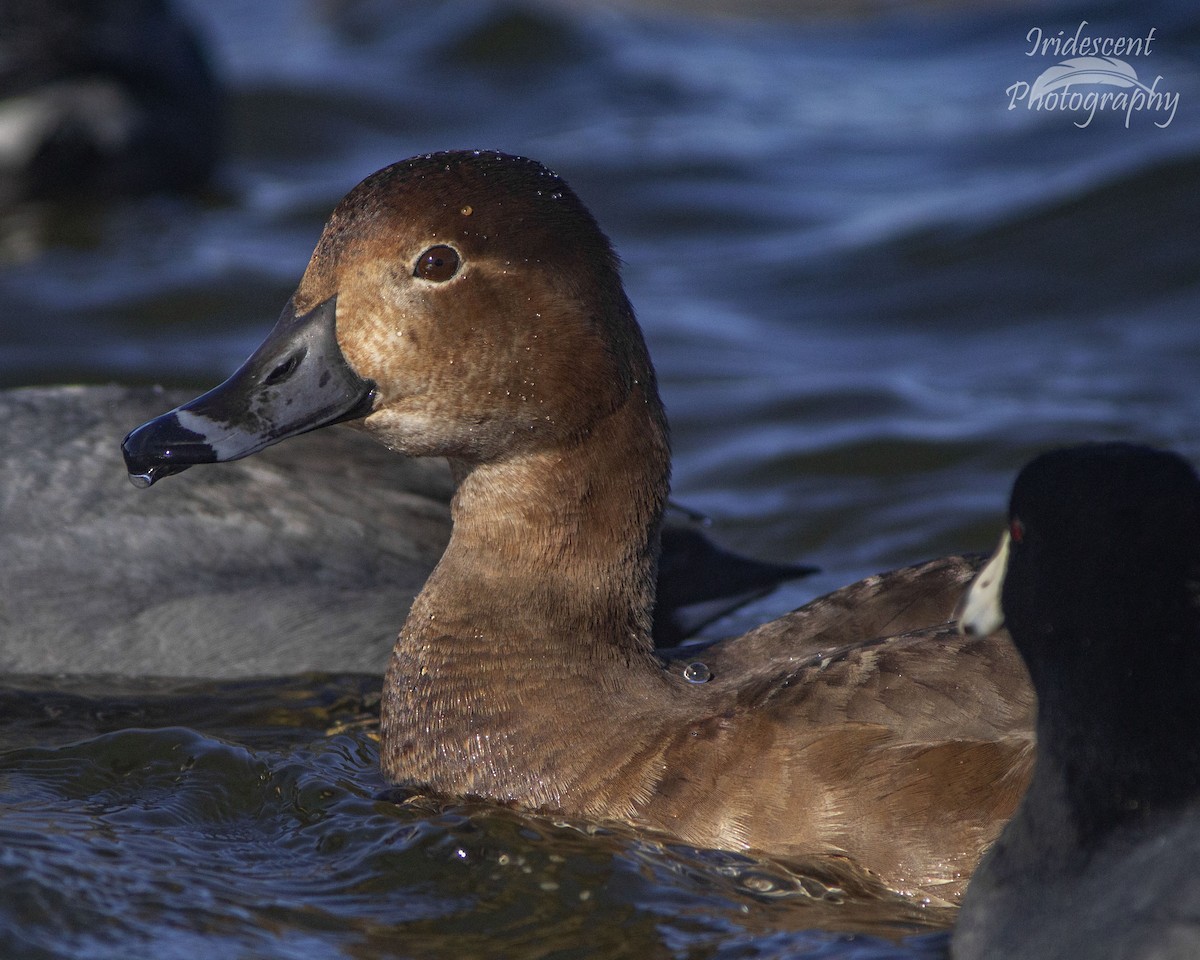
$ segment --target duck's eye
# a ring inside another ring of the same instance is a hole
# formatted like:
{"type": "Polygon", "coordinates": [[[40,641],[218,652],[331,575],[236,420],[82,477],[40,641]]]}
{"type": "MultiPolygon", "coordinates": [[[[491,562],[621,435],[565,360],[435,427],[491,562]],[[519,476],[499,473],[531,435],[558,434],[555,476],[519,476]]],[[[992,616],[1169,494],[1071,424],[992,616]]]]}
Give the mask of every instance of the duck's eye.
{"type": "Polygon", "coordinates": [[[1015,517],[1011,519],[1009,531],[1012,542],[1019,544],[1023,541],[1025,534],[1025,527],[1022,521],[1015,517]]]}
{"type": "Polygon", "coordinates": [[[461,264],[461,260],[457,251],[448,245],[438,245],[428,249],[418,257],[414,271],[414,276],[435,282],[445,282],[455,276],[461,264]]]}

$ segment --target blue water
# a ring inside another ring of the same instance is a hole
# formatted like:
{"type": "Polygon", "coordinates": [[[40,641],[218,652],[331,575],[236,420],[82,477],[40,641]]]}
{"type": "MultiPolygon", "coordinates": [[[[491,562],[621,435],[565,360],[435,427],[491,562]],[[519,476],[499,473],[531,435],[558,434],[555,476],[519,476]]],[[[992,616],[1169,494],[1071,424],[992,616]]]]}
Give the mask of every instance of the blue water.
{"type": "MultiPolygon", "coordinates": [[[[868,573],[947,551],[990,547],[1012,474],[1036,449],[1089,439],[1128,438],[1170,446],[1200,461],[1200,18],[1193,2],[821,6],[757,4],[751,14],[665,3],[645,13],[576,3],[514,4],[195,0],[188,6],[229,89],[229,146],[216,189],[200,199],[155,197],[66,212],[0,215],[0,385],[123,381],[205,386],[227,375],[259,341],[291,291],[334,202],[368,172],[417,151],[487,146],[535,156],[567,177],[614,240],[658,369],[674,432],[674,497],[710,515],[721,542],[759,556],[821,564],[823,574],[782,591],[718,630],[730,631],[868,573]],[[1129,58],[1140,79],[1179,94],[1173,120],[1146,113],[1098,115],[1083,129],[1076,114],[1008,108],[1010,85],[1032,81],[1060,58],[1027,56],[1029,31],[1070,36],[1085,19],[1090,36],[1155,36],[1151,56],[1129,58]]],[[[9,956],[785,957],[912,958],[940,953],[942,938],[893,942],[916,926],[814,904],[777,869],[480,808],[384,803],[369,731],[325,735],[339,697],[355,700],[361,678],[191,690],[94,687],[15,680],[0,760],[0,945],[9,956]]]]}

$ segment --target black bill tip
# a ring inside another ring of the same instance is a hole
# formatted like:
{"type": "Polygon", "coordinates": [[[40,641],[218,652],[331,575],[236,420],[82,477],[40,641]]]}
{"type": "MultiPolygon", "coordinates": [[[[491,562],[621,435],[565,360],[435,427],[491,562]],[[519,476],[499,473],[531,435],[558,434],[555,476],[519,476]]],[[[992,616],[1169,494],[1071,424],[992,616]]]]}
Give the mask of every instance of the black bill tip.
{"type": "Polygon", "coordinates": [[[122,453],[131,482],[137,487],[146,488],[162,478],[179,473],[195,464],[216,462],[218,458],[216,452],[202,433],[184,427],[174,410],[142,425],[128,434],[122,443],[122,453]]]}

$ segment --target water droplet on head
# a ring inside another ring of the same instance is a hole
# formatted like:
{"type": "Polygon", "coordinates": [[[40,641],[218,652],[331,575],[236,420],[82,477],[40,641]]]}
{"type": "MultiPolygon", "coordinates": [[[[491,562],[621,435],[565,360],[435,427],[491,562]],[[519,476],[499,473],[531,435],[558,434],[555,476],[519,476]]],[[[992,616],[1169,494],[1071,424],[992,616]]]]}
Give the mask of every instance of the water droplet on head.
{"type": "Polygon", "coordinates": [[[704,662],[695,661],[684,667],[683,674],[684,679],[691,683],[700,684],[708,682],[712,677],[712,673],[704,662]]]}

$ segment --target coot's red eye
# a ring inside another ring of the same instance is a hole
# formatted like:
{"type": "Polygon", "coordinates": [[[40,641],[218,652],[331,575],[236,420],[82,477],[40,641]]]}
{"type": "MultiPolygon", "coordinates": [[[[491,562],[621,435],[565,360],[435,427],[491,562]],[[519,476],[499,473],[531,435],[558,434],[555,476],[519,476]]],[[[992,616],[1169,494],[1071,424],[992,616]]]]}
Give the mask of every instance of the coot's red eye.
{"type": "Polygon", "coordinates": [[[1015,517],[1011,519],[1009,531],[1012,542],[1020,544],[1025,536],[1025,529],[1024,525],[1020,519],[1015,517]]]}
{"type": "Polygon", "coordinates": [[[451,279],[458,272],[461,262],[458,252],[452,247],[445,245],[437,245],[428,249],[418,257],[414,271],[414,276],[435,282],[444,282],[451,279]]]}

